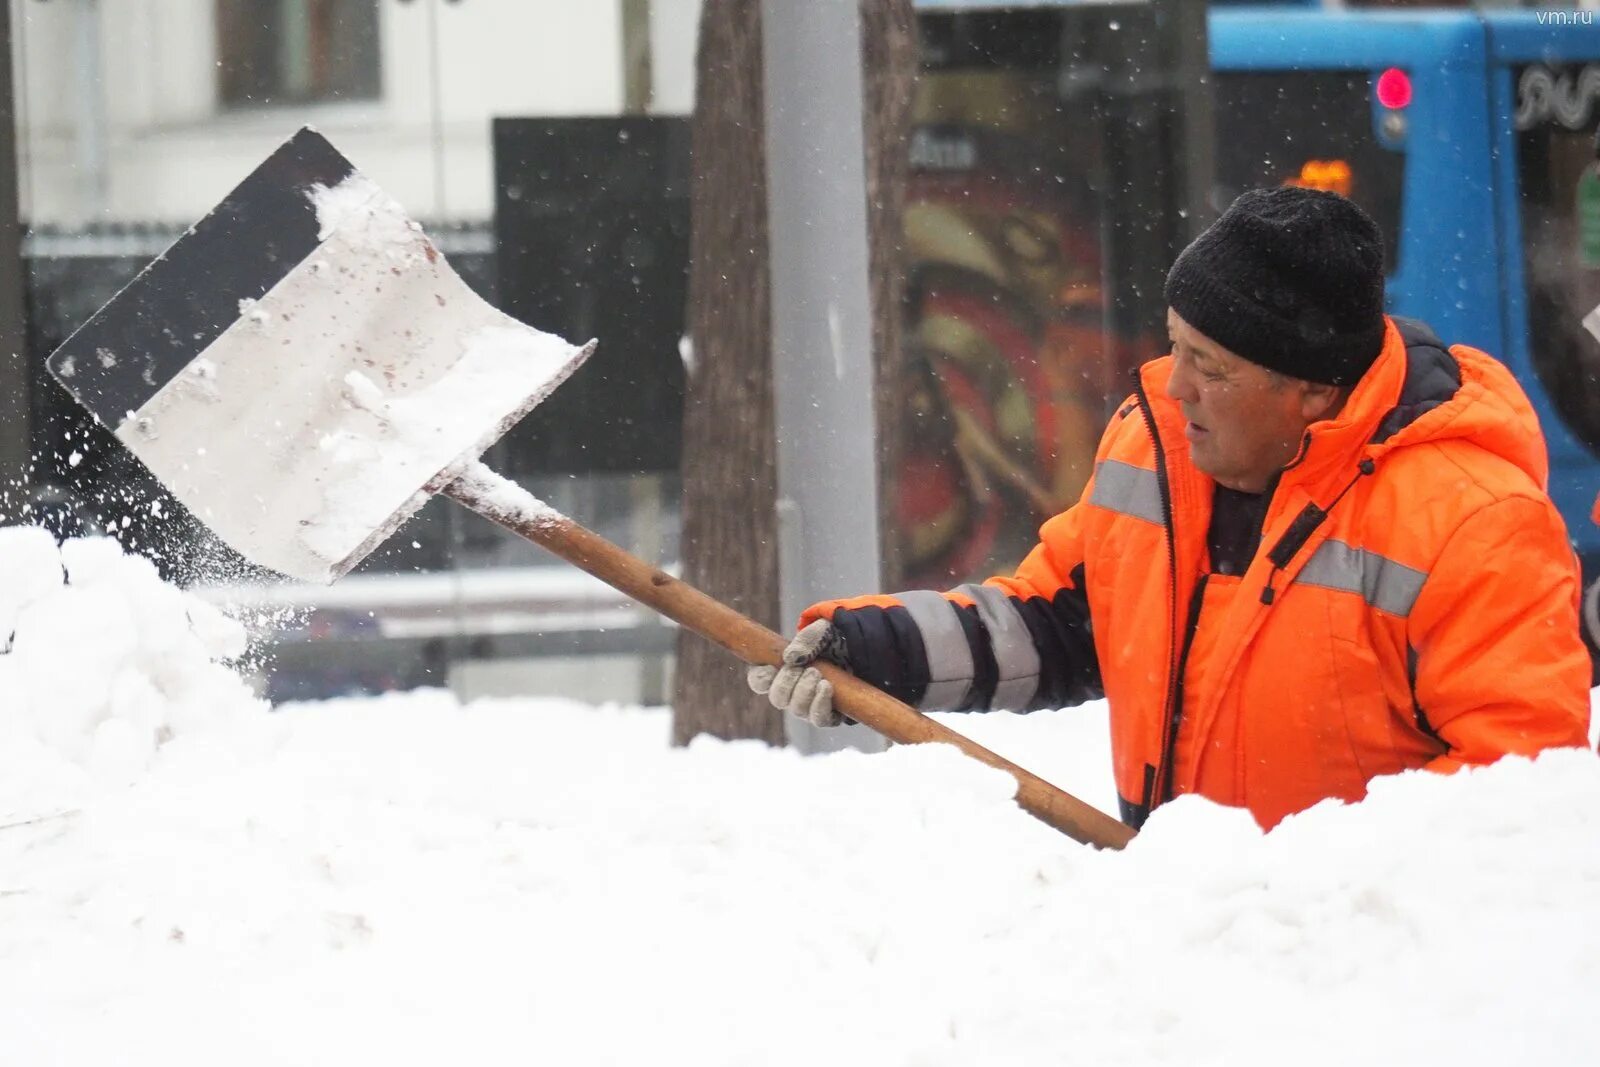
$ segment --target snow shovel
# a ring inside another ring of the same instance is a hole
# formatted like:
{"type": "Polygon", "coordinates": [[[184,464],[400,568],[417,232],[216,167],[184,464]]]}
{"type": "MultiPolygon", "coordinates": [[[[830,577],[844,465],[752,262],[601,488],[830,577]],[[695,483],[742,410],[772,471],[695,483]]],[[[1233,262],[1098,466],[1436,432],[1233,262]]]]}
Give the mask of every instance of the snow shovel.
{"type": "MultiPolygon", "coordinates": [[[[512,320],[473,294],[403,211],[314,130],[296,133],[58,349],[47,361],[52,374],[214,532],[247,559],[297,579],[325,583],[341,578],[435,494],[443,493],[754,664],[780,664],[785,639],[586,530],[480,465],[477,457],[570,375],[591,352],[512,320]]],[[[842,711],[900,743],[942,741],[1016,778],[1021,807],[1082,843],[1118,848],[1134,836],[1130,828],[844,672],[824,664],[842,711]]]]}

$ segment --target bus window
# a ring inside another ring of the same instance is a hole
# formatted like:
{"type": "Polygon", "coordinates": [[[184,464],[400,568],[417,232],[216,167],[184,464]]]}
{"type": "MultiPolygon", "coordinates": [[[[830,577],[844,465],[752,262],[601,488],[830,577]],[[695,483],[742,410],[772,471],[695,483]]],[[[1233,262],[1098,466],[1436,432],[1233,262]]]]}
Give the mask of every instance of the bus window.
{"type": "MultiPolygon", "coordinates": [[[[1404,154],[1382,144],[1374,122],[1374,100],[1383,71],[1239,72],[1219,72],[1215,83],[1216,207],[1220,210],[1249,187],[1296,184],[1333,190],[1350,197],[1376,220],[1384,237],[1388,270],[1392,272],[1398,261],[1404,154]]],[[[1391,82],[1404,75],[1399,72],[1386,72],[1391,82]]]]}
{"type": "Polygon", "coordinates": [[[1586,84],[1594,79],[1593,68],[1555,69],[1535,64],[1516,72],[1519,96],[1516,155],[1527,303],[1529,349],[1535,371],[1566,426],[1594,453],[1600,456],[1600,341],[1584,327],[1584,319],[1600,306],[1600,182],[1594,159],[1594,114],[1590,106],[1535,106],[1560,94],[1540,91],[1542,87],[1586,84]]]}

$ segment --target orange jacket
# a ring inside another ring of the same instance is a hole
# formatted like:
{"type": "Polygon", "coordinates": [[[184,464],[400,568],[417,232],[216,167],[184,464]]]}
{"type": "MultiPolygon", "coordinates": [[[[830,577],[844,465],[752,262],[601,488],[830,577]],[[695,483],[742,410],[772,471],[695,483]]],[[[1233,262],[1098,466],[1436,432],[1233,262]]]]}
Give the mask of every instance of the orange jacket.
{"type": "Polygon", "coordinates": [[[1170,356],[1141,367],[1137,391],[1112,420],[1098,448],[1094,477],[1076,505],[1043,524],[1040,541],[1014,574],[946,593],[921,592],[826,602],[806,610],[801,623],[826,616],[842,629],[854,672],[924,709],[1053,708],[1103,694],[1109,699],[1114,766],[1124,819],[1136,826],[1163,801],[1189,792],[1250,809],[1264,827],[1325,798],[1360,799],[1372,777],[1420,767],[1448,770],[1551,747],[1587,745],[1590,663],[1578,629],[1579,570],[1561,519],[1544,490],[1548,463],[1534,411],[1510,373],[1490,356],[1462,345],[1446,349],[1423,325],[1390,320],[1382,353],[1335,419],[1314,424],[1272,493],[1258,553],[1242,576],[1209,576],[1207,537],[1213,482],[1190,462],[1179,406],[1165,395],[1170,356]]]}

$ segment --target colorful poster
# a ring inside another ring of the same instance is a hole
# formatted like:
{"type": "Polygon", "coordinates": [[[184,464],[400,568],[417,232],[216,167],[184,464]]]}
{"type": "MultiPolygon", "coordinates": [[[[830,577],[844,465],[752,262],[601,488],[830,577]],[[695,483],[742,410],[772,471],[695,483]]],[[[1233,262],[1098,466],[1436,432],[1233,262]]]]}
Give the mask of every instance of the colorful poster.
{"type": "Polygon", "coordinates": [[[1092,114],[1075,116],[1061,105],[1053,78],[1034,71],[926,72],[919,86],[913,143],[913,174],[905,219],[911,419],[896,500],[908,585],[939,587],[1009,569],[1033,545],[1040,522],[1074,502],[1086,481],[1106,411],[1108,386],[1097,197],[1093,188],[1097,142],[1092,114]]]}

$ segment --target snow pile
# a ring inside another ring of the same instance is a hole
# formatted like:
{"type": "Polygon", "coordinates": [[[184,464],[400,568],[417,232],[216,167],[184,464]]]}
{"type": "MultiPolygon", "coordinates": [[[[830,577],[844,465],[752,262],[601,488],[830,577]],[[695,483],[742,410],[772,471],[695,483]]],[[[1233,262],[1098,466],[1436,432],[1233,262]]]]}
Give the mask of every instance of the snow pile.
{"type": "Polygon", "coordinates": [[[142,772],[160,745],[226,730],[232,718],[261,709],[237,674],[218,661],[237,658],[245,652],[244,628],[210,605],[163,582],[148,559],[125,555],[113,539],[72,540],[58,550],[53,536],[38,527],[0,527],[0,647],[9,653],[0,656],[0,744],[31,765],[59,758],[86,765],[96,773],[122,779],[142,772]]]}
{"type": "MultiPolygon", "coordinates": [[[[217,686],[216,720],[202,728],[173,718],[174,740],[155,748],[136,777],[98,774],[71,745],[0,745],[0,1031],[6,1064],[1343,1064],[1585,1062],[1592,1057],[1591,1001],[1600,990],[1600,759],[1568,751],[1443,779],[1425,773],[1381,781],[1365,805],[1323,804],[1264,836],[1244,813],[1186,799],[1161,810],[1122,854],[1093,853],[1023,815],[1010,800],[1010,780],[942,746],[808,759],[748,742],[671,749],[665,711],[586,707],[549,698],[460,704],[440,691],[252,713],[238,687],[217,686]]],[[[68,671],[136,678],[143,652],[84,668],[85,627],[98,648],[138,648],[148,594],[126,562],[99,570],[100,600],[41,610],[76,586],[78,547],[64,554],[75,585],[31,593],[10,658],[54,647],[64,713],[85,724],[68,671]]],[[[1107,801],[1104,706],[1030,716],[947,717],[972,737],[1098,803],[1107,801]],[[1088,789],[1072,768],[1098,768],[1088,789]]],[[[211,661],[166,655],[173,708],[194,693],[173,674],[210,675],[211,661]]],[[[25,719],[35,723],[51,698],[41,675],[25,719]]]]}

